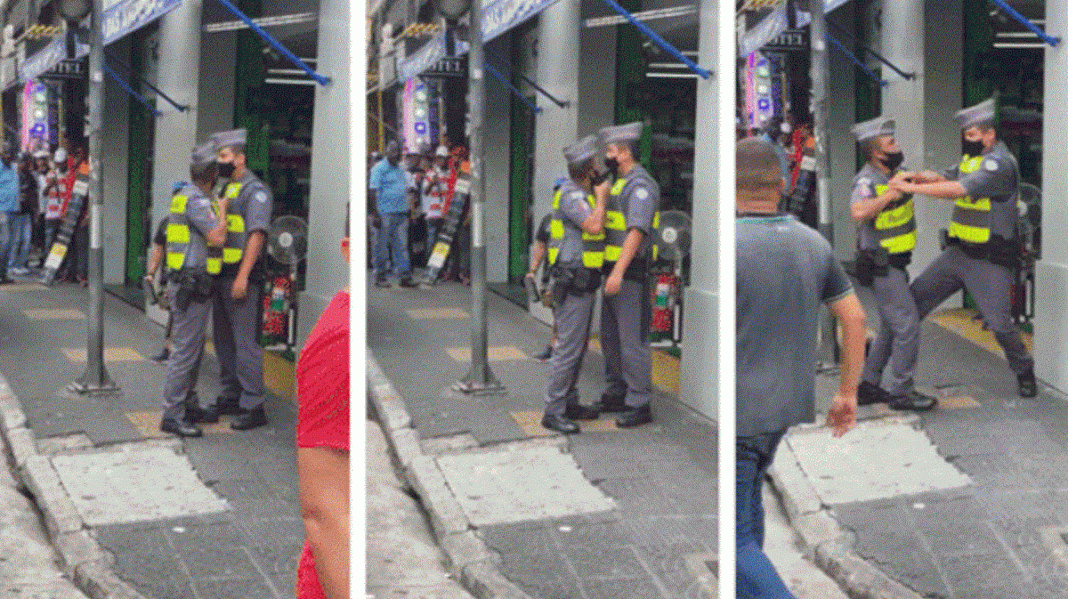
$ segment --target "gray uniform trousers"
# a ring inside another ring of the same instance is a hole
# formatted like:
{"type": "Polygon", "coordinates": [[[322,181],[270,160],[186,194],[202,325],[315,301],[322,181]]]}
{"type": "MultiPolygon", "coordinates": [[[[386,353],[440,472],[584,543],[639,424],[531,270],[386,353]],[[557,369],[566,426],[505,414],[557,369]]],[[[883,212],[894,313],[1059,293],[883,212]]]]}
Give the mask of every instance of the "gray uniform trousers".
{"type": "Polygon", "coordinates": [[[648,342],[648,331],[650,319],[649,299],[644,283],[623,279],[618,295],[604,297],[602,302],[600,331],[602,351],[605,359],[607,389],[604,396],[615,398],[623,397],[628,408],[637,408],[648,404],[652,395],[651,382],[651,349],[648,342]]]}
{"type": "Polygon", "coordinates": [[[994,335],[1004,351],[1012,369],[1017,375],[1033,369],[1033,359],[1019,335],[1011,314],[1011,288],[1013,281],[1013,273],[1008,267],[994,264],[986,260],[969,258],[959,246],[950,246],[910,285],[915,299],[920,320],[951,295],[963,287],[972,294],[983,319],[994,335]]]}
{"type": "Polygon", "coordinates": [[[187,406],[195,406],[199,403],[195,389],[204,350],[207,322],[211,312],[212,302],[208,299],[191,301],[185,311],[178,310],[176,297],[178,286],[174,283],[169,283],[167,291],[170,302],[172,319],[170,356],[167,362],[162,394],[164,418],[184,419],[187,406]]]}
{"type": "Polygon", "coordinates": [[[551,370],[544,396],[546,414],[563,415],[568,404],[578,404],[578,396],[576,385],[588,344],[589,333],[593,314],[593,308],[596,296],[595,292],[587,292],[579,294],[568,292],[562,304],[554,308],[554,315],[557,331],[557,343],[550,360],[551,370]]]}
{"type": "Polygon", "coordinates": [[[861,380],[880,387],[885,367],[890,363],[890,370],[886,377],[885,389],[892,395],[905,395],[914,389],[913,377],[918,348],[920,321],[915,299],[909,287],[908,276],[906,270],[890,266],[887,276],[875,277],[871,287],[881,316],[881,327],[871,346],[861,380]]]}
{"type": "Polygon", "coordinates": [[[238,302],[230,297],[234,277],[220,276],[214,278],[213,299],[214,304],[213,319],[215,349],[220,365],[221,402],[238,402],[241,409],[248,410],[262,406],[264,402],[263,349],[258,342],[258,310],[261,299],[261,289],[259,284],[248,282],[246,298],[238,302]]]}

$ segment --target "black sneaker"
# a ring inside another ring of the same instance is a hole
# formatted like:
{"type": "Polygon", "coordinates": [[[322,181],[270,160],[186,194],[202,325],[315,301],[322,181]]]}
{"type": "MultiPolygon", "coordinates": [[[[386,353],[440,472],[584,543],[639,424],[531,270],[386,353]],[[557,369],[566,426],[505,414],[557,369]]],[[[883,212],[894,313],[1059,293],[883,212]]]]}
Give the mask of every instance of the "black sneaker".
{"type": "Polygon", "coordinates": [[[157,363],[162,363],[169,359],[170,352],[168,347],[164,347],[160,352],[150,357],[150,361],[151,360],[157,363]]]}
{"type": "Polygon", "coordinates": [[[858,405],[862,406],[877,403],[887,403],[890,399],[889,394],[881,388],[863,380],[859,385],[857,391],[857,399],[858,405]]]}
{"type": "Polygon", "coordinates": [[[629,409],[623,396],[614,396],[606,393],[602,395],[601,399],[593,404],[594,408],[603,413],[614,412],[627,412],[629,409]]]}
{"type": "Polygon", "coordinates": [[[580,432],[580,427],[574,422],[565,416],[550,414],[544,414],[541,424],[544,428],[565,434],[574,434],[580,432]]]}
{"type": "Polygon", "coordinates": [[[618,427],[625,428],[634,427],[653,422],[653,417],[650,406],[648,403],[640,407],[628,411],[617,418],[616,423],[618,427]]]}
{"type": "Polygon", "coordinates": [[[1029,370],[1018,375],[1018,388],[1020,396],[1026,398],[1034,398],[1037,394],[1037,382],[1033,370],[1029,370]]]}
{"type": "Polygon", "coordinates": [[[384,278],[376,279],[375,285],[379,288],[387,288],[391,287],[391,286],[388,280],[384,278]]]}
{"type": "Polygon", "coordinates": [[[419,285],[413,281],[410,277],[402,277],[399,283],[400,287],[407,288],[414,288],[419,285]]]}
{"type": "Polygon", "coordinates": [[[914,390],[904,395],[892,396],[889,399],[889,407],[895,410],[904,411],[924,411],[929,410],[936,406],[937,402],[935,398],[922,394],[914,390]]]}
{"type": "Polygon", "coordinates": [[[552,345],[548,344],[543,351],[539,353],[532,356],[535,360],[542,362],[546,362],[551,358],[553,351],[552,345]]]}

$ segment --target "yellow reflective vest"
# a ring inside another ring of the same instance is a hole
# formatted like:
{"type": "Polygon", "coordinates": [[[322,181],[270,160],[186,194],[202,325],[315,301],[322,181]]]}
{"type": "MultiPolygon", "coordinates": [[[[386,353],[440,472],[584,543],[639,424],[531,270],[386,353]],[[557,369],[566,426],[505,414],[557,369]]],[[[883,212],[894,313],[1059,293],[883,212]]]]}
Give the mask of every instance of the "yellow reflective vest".
{"type": "MultiPolygon", "coordinates": [[[[549,265],[555,265],[565,236],[564,219],[565,217],[560,207],[563,188],[556,191],[553,197],[552,207],[553,211],[550,223],[550,236],[547,253],[549,265]]],[[[587,268],[602,268],[605,258],[605,233],[593,234],[582,231],[582,242],[583,246],[582,257],[583,266],[587,268]]],[[[586,199],[592,210],[595,205],[595,198],[587,193],[586,199]]]]}
{"type": "MultiPolygon", "coordinates": [[[[619,178],[613,185],[610,191],[606,207],[604,230],[606,238],[605,243],[604,259],[608,262],[618,261],[628,232],[628,224],[622,208],[621,195],[629,179],[619,178]]],[[[659,227],[659,211],[655,211],[650,228],[654,231],[659,227]]],[[[657,246],[654,242],[651,246],[651,259],[656,261],[658,253],[657,246]]]]}
{"type": "MultiPolygon", "coordinates": [[[[166,229],[167,246],[166,261],[168,269],[175,271],[181,270],[184,266],[191,238],[191,228],[187,210],[189,198],[185,193],[178,193],[172,196],[169,219],[166,229]]],[[[207,246],[205,239],[206,254],[205,269],[208,274],[216,275],[221,272],[222,261],[218,252],[207,246]]]]}
{"type": "MultiPolygon", "coordinates": [[[[240,212],[234,211],[227,214],[227,234],[225,243],[222,249],[222,262],[228,265],[240,263],[245,247],[245,220],[240,212]]],[[[241,182],[231,182],[224,188],[223,197],[229,200],[232,207],[243,187],[241,182]]]]}
{"type": "MultiPolygon", "coordinates": [[[[954,210],[948,230],[948,237],[975,244],[985,244],[990,240],[991,232],[991,201],[989,197],[974,199],[969,196],[963,196],[956,199],[954,210]]],[[[978,171],[983,161],[983,156],[972,157],[964,155],[959,165],[959,172],[961,176],[978,171]]]]}
{"type": "MultiPolygon", "coordinates": [[[[911,251],[916,246],[916,225],[914,215],[914,204],[913,199],[910,194],[905,201],[896,207],[885,209],[878,214],[873,223],[876,241],[891,254],[898,254],[911,251]]],[[[888,185],[875,185],[875,192],[878,197],[884,194],[889,190],[888,185]]]]}

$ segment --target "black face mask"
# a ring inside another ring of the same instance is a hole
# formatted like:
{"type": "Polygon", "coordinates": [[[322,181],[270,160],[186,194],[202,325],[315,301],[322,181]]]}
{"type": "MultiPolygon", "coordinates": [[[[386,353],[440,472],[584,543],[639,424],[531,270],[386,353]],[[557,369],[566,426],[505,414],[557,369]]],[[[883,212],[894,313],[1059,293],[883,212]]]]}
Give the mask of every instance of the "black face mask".
{"type": "Polygon", "coordinates": [[[619,169],[619,162],[614,158],[606,157],[604,161],[606,167],[613,178],[617,178],[619,169]]]}
{"type": "Polygon", "coordinates": [[[903,163],[904,155],[902,151],[891,153],[886,153],[885,158],[881,160],[881,162],[885,168],[892,172],[898,168],[903,163]]]}
{"type": "Polygon", "coordinates": [[[231,162],[217,162],[217,169],[219,177],[229,179],[234,174],[235,168],[234,164],[231,162]]]}
{"type": "Polygon", "coordinates": [[[984,146],[981,140],[971,141],[965,139],[962,143],[962,153],[971,157],[980,156],[983,152],[984,146]]]}

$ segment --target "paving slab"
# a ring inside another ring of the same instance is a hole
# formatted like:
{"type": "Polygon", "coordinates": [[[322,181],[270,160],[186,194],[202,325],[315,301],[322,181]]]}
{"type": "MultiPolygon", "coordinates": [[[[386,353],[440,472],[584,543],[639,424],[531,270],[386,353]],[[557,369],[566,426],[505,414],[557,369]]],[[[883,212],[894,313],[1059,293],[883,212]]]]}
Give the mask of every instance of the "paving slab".
{"type": "Polygon", "coordinates": [[[437,462],[447,482],[472,524],[478,526],[552,518],[611,510],[616,504],[592,485],[582,474],[572,457],[561,453],[558,449],[549,447],[518,450],[439,456],[437,462]]]}
{"type": "Polygon", "coordinates": [[[924,433],[903,422],[891,420],[863,422],[845,435],[835,438],[825,429],[804,429],[788,436],[786,440],[794,451],[802,468],[823,502],[830,505],[889,498],[928,491],[964,487],[971,483],[971,479],[945,460],[924,433]]]}

